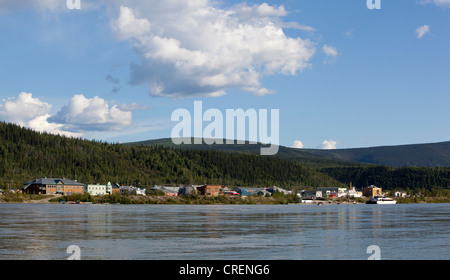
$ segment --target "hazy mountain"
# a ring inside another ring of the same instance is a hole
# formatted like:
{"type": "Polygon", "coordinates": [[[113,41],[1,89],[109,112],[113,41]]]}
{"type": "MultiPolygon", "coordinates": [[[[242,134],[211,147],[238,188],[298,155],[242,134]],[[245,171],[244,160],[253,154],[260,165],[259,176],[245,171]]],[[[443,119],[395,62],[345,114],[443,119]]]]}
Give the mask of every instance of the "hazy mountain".
{"type": "MultiPolygon", "coordinates": [[[[399,167],[404,166],[414,166],[431,167],[450,166],[450,142],[443,142],[439,143],[417,144],[406,145],[343,149],[330,150],[312,149],[298,149],[281,146],[279,148],[278,157],[288,159],[293,159],[304,163],[315,164],[331,163],[335,164],[360,163],[376,164],[399,167]]],[[[146,146],[159,145],[172,147],[177,146],[184,149],[211,150],[250,153],[259,153],[262,144],[236,144],[232,145],[222,144],[216,144],[210,145],[206,144],[176,145],[168,138],[129,143],[126,145],[141,145],[146,146]]]]}

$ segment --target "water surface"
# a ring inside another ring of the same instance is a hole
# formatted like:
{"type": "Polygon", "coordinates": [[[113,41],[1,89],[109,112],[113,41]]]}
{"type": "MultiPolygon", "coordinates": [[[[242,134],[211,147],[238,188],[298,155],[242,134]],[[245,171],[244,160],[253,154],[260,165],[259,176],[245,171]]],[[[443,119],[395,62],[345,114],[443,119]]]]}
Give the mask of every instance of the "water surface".
{"type": "Polygon", "coordinates": [[[348,205],[151,205],[0,204],[0,259],[44,259],[66,259],[71,256],[65,250],[71,245],[79,246],[81,259],[180,260],[216,259],[221,260],[310,260],[348,259],[363,260],[372,256],[366,249],[373,244],[379,247],[381,259],[450,259],[450,204],[348,205]]]}

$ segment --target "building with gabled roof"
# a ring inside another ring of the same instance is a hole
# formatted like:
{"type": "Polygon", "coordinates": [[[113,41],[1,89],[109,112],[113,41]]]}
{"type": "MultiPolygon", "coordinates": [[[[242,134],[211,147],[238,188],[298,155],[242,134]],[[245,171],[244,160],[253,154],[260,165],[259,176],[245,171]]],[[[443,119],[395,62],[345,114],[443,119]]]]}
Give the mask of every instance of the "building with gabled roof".
{"type": "Polygon", "coordinates": [[[58,178],[41,178],[30,182],[25,183],[21,190],[22,193],[33,194],[61,195],[80,194],[84,194],[85,190],[85,184],[80,183],[76,181],[63,178],[64,179],[58,178]]]}

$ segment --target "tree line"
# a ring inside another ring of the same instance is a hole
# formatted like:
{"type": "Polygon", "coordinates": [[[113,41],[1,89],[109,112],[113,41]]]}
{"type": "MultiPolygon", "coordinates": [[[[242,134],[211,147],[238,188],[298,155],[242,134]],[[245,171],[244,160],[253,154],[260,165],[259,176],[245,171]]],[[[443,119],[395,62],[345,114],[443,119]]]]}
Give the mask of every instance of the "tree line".
{"type": "Polygon", "coordinates": [[[154,146],[148,147],[127,145],[60,136],[38,132],[12,124],[0,122],[0,187],[21,187],[25,182],[44,177],[65,178],[79,181],[86,184],[104,183],[111,182],[123,185],[152,186],[156,184],[166,185],[205,184],[216,184],[232,186],[247,186],[264,187],[268,186],[293,187],[305,187],[336,186],[342,184],[331,177],[312,168],[293,161],[285,160],[274,157],[213,151],[179,149],[172,147],[154,146]]]}
{"type": "Polygon", "coordinates": [[[357,166],[324,167],[319,170],[328,175],[345,184],[349,185],[351,182],[353,186],[364,186],[375,185],[387,190],[404,189],[404,190],[425,189],[429,190],[439,188],[448,188],[450,185],[450,167],[394,167],[374,165],[359,165],[357,166]]]}

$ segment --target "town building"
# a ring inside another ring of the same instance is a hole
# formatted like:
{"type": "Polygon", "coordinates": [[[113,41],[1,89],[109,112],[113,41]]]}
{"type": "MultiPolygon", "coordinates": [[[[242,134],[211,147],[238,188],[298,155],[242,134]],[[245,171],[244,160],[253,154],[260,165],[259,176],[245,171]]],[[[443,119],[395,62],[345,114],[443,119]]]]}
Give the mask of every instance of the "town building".
{"type": "Polygon", "coordinates": [[[319,187],[315,190],[323,192],[322,193],[322,197],[343,197],[347,196],[347,188],[335,187],[319,187]]]}
{"type": "Polygon", "coordinates": [[[255,195],[261,191],[263,189],[259,188],[248,188],[240,187],[235,189],[237,193],[241,196],[251,196],[255,195]]]}
{"type": "Polygon", "coordinates": [[[80,183],[75,180],[75,181],[63,178],[64,179],[56,178],[42,178],[29,182],[25,183],[21,190],[22,193],[31,194],[37,194],[58,195],[85,194],[85,184],[80,183]]]}
{"type": "Polygon", "coordinates": [[[288,190],[286,190],[282,188],[275,186],[270,186],[272,187],[268,187],[264,189],[271,193],[280,192],[286,195],[288,194],[292,194],[292,191],[288,190]]]}
{"type": "Polygon", "coordinates": [[[221,193],[222,186],[218,185],[204,185],[197,188],[201,195],[210,196],[217,196],[221,194],[222,192],[221,193]]]}
{"type": "Polygon", "coordinates": [[[318,198],[322,198],[322,191],[314,190],[316,191],[303,191],[299,192],[299,197],[304,199],[309,198],[314,200],[318,198]]]}
{"type": "Polygon", "coordinates": [[[186,196],[191,195],[196,195],[198,193],[197,188],[197,187],[201,187],[201,185],[187,185],[179,188],[178,195],[182,195],[186,196]]]}
{"type": "Polygon", "coordinates": [[[94,184],[88,184],[86,188],[87,192],[91,195],[95,196],[102,195],[108,195],[112,194],[112,190],[113,188],[111,183],[109,181],[106,185],[94,184]]]}
{"type": "Polygon", "coordinates": [[[373,185],[366,187],[362,190],[363,196],[367,197],[382,196],[382,188],[377,187],[373,185]]]}
{"type": "Polygon", "coordinates": [[[362,191],[358,191],[355,187],[350,187],[350,189],[348,191],[348,197],[359,198],[362,196],[362,191]]]}
{"type": "Polygon", "coordinates": [[[145,196],[146,194],[146,193],[145,189],[136,187],[134,186],[123,186],[121,187],[120,188],[120,194],[123,195],[141,195],[145,196]]]}
{"type": "Polygon", "coordinates": [[[115,184],[112,184],[111,195],[120,195],[120,190],[121,186],[117,183],[113,183],[115,184]]]}
{"type": "Polygon", "coordinates": [[[180,187],[176,187],[160,186],[155,185],[151,190],[154,191],[159,191],[163,192],[165,196],[178,196],[180,192],[180,187]]]}
{"type": "Polygon", "coordinates": [[[395,198],[396,197],[406,198],[407,196],[407,192],[400,191],[396,191],[394,194],[395,198]]]}

